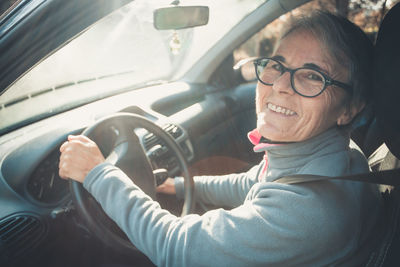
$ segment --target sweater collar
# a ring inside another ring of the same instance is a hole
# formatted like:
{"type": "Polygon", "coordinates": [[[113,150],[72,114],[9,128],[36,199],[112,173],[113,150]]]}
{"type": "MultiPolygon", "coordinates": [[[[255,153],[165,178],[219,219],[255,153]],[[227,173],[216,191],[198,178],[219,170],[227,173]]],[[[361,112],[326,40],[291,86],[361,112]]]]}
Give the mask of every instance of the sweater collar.
{"type": "Polygon", "coordinates": [[[268,156],[269,166],[277,168],[284,167],[282,168],[298,167],[303,165],[314,158],[338,151],[343,151],[349,146],[349,132],[335,127],[334,127],[318,135],[304,141],[284,144],[272,144],[263,142],[263,138],[256,128],[247,135],[254,146],[253,150],[256,152],[266,152],[268,156]]]}

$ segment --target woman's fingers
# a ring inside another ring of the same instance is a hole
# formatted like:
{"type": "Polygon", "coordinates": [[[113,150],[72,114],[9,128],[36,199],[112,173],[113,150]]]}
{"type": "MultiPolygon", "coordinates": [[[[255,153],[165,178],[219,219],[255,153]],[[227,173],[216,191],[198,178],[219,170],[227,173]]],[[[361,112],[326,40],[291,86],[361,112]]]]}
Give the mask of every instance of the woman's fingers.
{"type": "Polygon", "coordinates": [[[83,143],[94,143],[93,141],[86,136],[82,135],[69,135],[68,138],[69,141],[78,140],[76,141],[81,141],[83,143]]]}
{"type": "Polygon", "coordinates": [[[65,141],[60,147],[60,152],[62,153],[65,149],[68,143],[68,141],[65,141]]]}
{"type": "Polygon", "coordinates": [[[171,195],[175,195],[176,193],[174,179],[172,178],[167,178],[163,183],[156,188],[156,192],[158,193],[162,193],[171,195]]]}
{"type": "Polygon", "coordinates": [[[101,152],[96,143],[91,140],[87,137],[81,135],[77,136],[69,135],[67,141],[62,144],[60,148],[61,155],[60,156],[59,170],[59,174],[61,178],[70,178],[79,182],[83,182],[87,174],[96,166],[101,163],[105,161],[104,157],[101,152]]]}

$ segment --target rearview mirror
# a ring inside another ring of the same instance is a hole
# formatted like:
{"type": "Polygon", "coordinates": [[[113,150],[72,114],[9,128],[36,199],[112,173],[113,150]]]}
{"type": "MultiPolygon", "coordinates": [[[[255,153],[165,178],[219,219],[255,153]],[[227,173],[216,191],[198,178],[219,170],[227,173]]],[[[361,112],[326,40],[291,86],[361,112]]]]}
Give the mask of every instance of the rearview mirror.
{"type": "Polygon", "coordinates": [[[158,30],[175,30],[194,27],[205,25],[208,23],[209,15],[209,8],[206,6],[177,6],[173,7],[169,7],[156,9],[153,14],[154,20],[154,27],[158,30]]]}

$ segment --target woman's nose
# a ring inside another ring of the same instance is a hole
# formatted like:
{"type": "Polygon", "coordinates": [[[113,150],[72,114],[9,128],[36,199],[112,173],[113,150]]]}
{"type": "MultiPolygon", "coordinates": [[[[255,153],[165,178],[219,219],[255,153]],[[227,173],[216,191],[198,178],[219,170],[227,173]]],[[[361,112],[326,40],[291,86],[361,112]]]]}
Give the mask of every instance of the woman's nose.
{"type": "Polygon", "coordinates": [[[290,78],[291,74],[289,72],[285,72],[275,80],[274,84],[272,86],[273,90],[274,90],[278,93],[285,94],[289,94],[291,95],[295,93],[291,85],[291,81],[290,78]]]}

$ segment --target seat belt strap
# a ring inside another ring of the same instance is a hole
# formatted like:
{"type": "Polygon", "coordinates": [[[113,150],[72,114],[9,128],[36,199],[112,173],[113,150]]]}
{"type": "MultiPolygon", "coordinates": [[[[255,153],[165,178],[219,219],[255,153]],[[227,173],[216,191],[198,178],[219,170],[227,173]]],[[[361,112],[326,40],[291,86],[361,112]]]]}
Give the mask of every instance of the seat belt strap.
{"type": "Polygon", "coordinates": [[[324,176],[303,174],[293,175],[282,177],[273,182],[279,183],[288,184],[297,184],[304,183],[315,182],[334,179],[337,180],[342,180],[362,182],[366,182],[376,184],[388,185],[395,186],[400,186],[400,168],[396,169],[379,171],[375,172],[372,172],[353,175],[333,177],[328,176],[324,176]]]}

